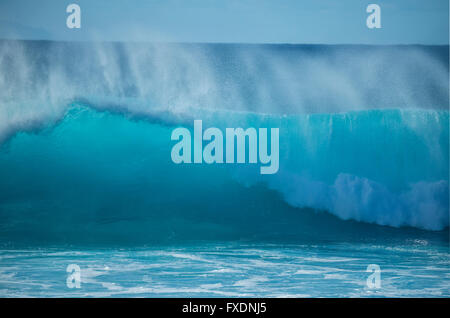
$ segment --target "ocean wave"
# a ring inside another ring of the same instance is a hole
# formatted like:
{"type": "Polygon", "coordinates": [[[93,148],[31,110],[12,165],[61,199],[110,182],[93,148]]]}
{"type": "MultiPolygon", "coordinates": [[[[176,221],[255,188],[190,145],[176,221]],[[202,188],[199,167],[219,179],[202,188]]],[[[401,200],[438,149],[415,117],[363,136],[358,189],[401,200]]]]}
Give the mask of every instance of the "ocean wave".
{"type": "Polygon", "coordinates": [[[272,114],[331,113],[382,108],[448,109],[448,46],[337,46],[315,45],[245,45],[203,44],[81,43],[38,41],[11,41],[1,40],[0,45],[0,141],[19,130],[34,127],[58,120],[66,112],[68,103],[81,101],[96,105],[106,104],[119,106],[131,113],[152,115],[155,111],[176,114],[187,114],[192,109],[211,108],[217,110],[247,111],[272,114]]]}
{"type": "MultiPolygon", "coordinates": [[[[373,110],[336,114],[276,115],[236,112],[202,112],[205,126],[227,127],[231,123],[243,127],[280,127],[280,171],[273,175],[261,175],[256,165],[176,165],[170,161],[171,144],[170,133],[178,125],[173,117],[171,123],[156,118],[130,117],[125,113],[103,111],[74,105],[56,125],[31,133],[20,133],[2,146],[0,154],[0,172],[4,177],[0,183],[0,211],[3,221],[2,232],[21,230],[60,232],[70,235],[71,231],[92,231],[101,236],[110,231],[119,236],[147,238],[178,237],[180,227],[183,233],[195,232],[198,237],[227,235],[234,231],[236,235],[245,235],[245,219],[261,218],[259,231],[264,232],[268,226],[274,234],[283,227],[284,217],[292,218],[292,211],[279,203],[277,197],[260,186],[280,193],[284,201],[293,207],[311,210],[328,212],[342,219],[395,227],[406,226],[429,230],[441,230],[448,227],[448,112],[431,110],[373,110]],[[133,227],[132,234],[122,231],[133,227]]],[[[302,234],[312,235],[319,229],[306,226],[296,230],[302,234]]],[[[318,223],[321,235],[331,221],[318,216],[325,224],[318,223]]],[[[298,223],[292,219],[292,226],[298,223]]]]}
{"type": "Polygon", "coordinates": [[[448,181],[424,182],[412,183],[406,191],[397,194],[390,191],[383,185],[363,177],[341,173],[331,185],[302,178],[297,175],[286,175],[279,180],[269,183],[271,187],[281,192],[288,203],[297,207],[312,207],[327,211],[345,220],[353,220],[398,227],[403,226],[409,226],[431,230],[442,230],[449,225],[449,207],[448,196],[449,190],[448,181]]]}
{"type": "MultiPolygon", "coordinates": [[[[449,135],[448,89],[448,47],[369,47],[205,45],[27,42],[1,41],[0,49],[0,213],[2,233],[34,231],[36,236],[78,237],[87,230],[94,240],[107,234],[118,239],[133,236],[147,241],[149,237],[177,237],[178,231],[196,233],[195,238],[237,236],[244,235],[244,224],[250,219],[261,216],[260,232],[251,232],[254,237],[265,231],[284,236],[283,216],[294,224],[289,206],[298,210],[325,211],[342,219],[395,227],[412,227],[429,230],[448,229],[449,135]],[[262,177],[255,165],[224,165],[176,166],[170,160],[170,131],[180,125],[191,127],[193,119],[202,119],[205,127],[280,127],[280,166],[278,174],[262,177]],[[133,233],[124,233],[124,224],[133,224],[133,233]],[[284,201],[282,205],[274,193],[279,193],[284,201]]],[[[302,227],[296,230],[314,236],[315,229],[302,227]]]]}

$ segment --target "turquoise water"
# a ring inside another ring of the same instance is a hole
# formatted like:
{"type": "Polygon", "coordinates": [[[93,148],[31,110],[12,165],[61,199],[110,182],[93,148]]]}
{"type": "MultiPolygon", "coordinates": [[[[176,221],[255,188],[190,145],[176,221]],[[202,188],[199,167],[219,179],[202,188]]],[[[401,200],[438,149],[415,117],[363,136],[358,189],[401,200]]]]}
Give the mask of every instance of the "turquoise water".
{"type": "Polygon", "coordinates": [[[67,297],[71,296],[114,297],[212,297],[216,296],[269,297],[448,297],[450,293],[449,226],[449,158],[448,47],[425,47],[184,45],[101,44],[1,41],[0,55],[0,297],[67,297]],[[171,131],[182,126],[192,130],[193,120],[202,119],[204,128],[279,128],[279,171],[273,175],[260,175],[260,164],[174,164],[171,159],[171,131]],[[81,289],[68,288],[66,267],[74,263],[81,269],[81,289]],[[370,263],[381,267],[381,288],[371,290],[366,283],[370,263]],[[377,57],[376,67],[367,64],[368,59],[377,57]]]}
{"type": "Polygon", "coordinates": [[[298,245],[215,243],[207,243],[178,247],[118,249],[42,248],[31,250],[0,250],[0,296],[5,297],[450,297],[449,255],[447,247],[436,247],[423,240],[415,240],[393,245],[351,244],[328,244],[298,245]],[[381,288],[369,289],[365,283],[369,275],[366,271],[368,264],[379,264],[381,271],[381,288]],[[66,269],[69,264],[77,264],[81,271],[81,288],[68,288],[66,284],[67,274],[66,269]]]}
{"type": "MultiPolygon", "coordinates": [[[[260,175],[259,164],[174,164],[170,156],[172,147],[176,142],[170,140],[171,131],[178,125],[144,119],[132,119],[127,114],[101,111],[73,104],[61,121],[36,131],[19,133],[2,146],[0,156],[0,174],[4,177],[0,185],[1,215],[5,219],[0,236],[15,236],[19,240],[45,240],[72,243],[94,242],[113,243],[131,241],[143,243],[190,238],[202,239],[204,235],[215,239],[270,235],[281,230],[298,237],[318,232],[324,235],[312,235],[319,239],[352,235],[339,230],[329,233],[328,228],[315,224],[336,222],[335,218],[316,214],[321,211],[341,219],[395,227],[406,226],[427,230],[442,231],[448,227],[448,112],[429,110],[376,110],[331,114],[295,115],[286,116],[228,112],[202,112],[204,127],[222,127],[234,122],[239,127],[280,127],[280,169],[275,175],[260,175]],[[247,229],[246,222],[255,222],[259,227],[247,229]],[[303,220],[315,217],[310,226],[303,220]],[[212,236],[208,229],[214,229],[212,236]]],[[[356,236],[365,231],[362,224],[352,231],[356,236]]]]}
{"type": "MultiPolygon", "coordinates": [[[[251,114],[235,114],[235,121],[247,121],[256,126],[276,122],[296,133],[280,142],[280,174],[263,178],[255,167],[208,165],[175,166],[170,160],[170,134],[173,126],[140,119],[134,121],[121,114],[95,111],[84,106],[73,106],[61,122],[35,132],[18,134],[3,146],[0,158],[1,176],[11,176],[1,182],[1,233],[3,248],[0,252],[0,295],[10,297],[325,297],[448,297],[450,293],[450,264],[448,238],[448,213],[447,158],[444,152],[437,156],[414,131],[429,131],[440,148],[445,149],[448,127],[448,112],[393,110],[333,115],[333,134],[349,134],[346,123],[351,122],[353,132],[366,131],[370,115],[389,124],[376,130],[372,125],[373,143],[362,143],[346,155],[330,140],[326,149],[322,140],[328,132],[330,116],[259,117],[251,114]],[[340,210],[327,209],[325,202],[340,185],[346,192],[345,198],[354,198],[358,214],[342,216],[340,210]],[[293,123],[300,123],[300,127],[314,123],[314,143],[323,146],[312,153],[301,147],[308,141],[293,123]],[[381,269],[381,289],[371,289],[366,286],[368,264],[377,264],[381,269]],[[344,165],[349,173],[375,176],[369,181],[353,179],[351,188],[336,181],[344,165]],[[81,270],[81,289],[67,288],[68,264],[77,264],[81,270]],[[386,152],[386,158],[372,159],[386,143],[381,134],[390,134],[389,146],[396,149],[394,154],[386,152]],[[296,167],[299,162],[301,167],[310,167],[311,179],[303,179],[298,185],[291,182],[298,177],[296,167]],[[411,182],[427,180],[413,196],[407,196],[411,182]],[[321,155],[334,156],[334,163],[321,170],[321,155]],[[407,208],[419,200],[425,205],[424,210],[407,208]],[[372,165],[356,164],[355,155],[360,160],[373,160],[372,165]],[[421,166],[413,165],[410,153],[421,159],[421,166]],[[291,194],[293,185],[308,195],[291,194]],[[399,135],[411,140],[395,142],[399,135]],[[400,131],[392,122],[402,123],[400,131]],[[399,156],[403,165],[394,165],[399,156]],[[216,244],[217,239],[227,240],[216,244]]],[[[355,146],[359,139],[347,141],[355,146]]],[[[221,124],[216,113],[215,124],[221,124]]]]}

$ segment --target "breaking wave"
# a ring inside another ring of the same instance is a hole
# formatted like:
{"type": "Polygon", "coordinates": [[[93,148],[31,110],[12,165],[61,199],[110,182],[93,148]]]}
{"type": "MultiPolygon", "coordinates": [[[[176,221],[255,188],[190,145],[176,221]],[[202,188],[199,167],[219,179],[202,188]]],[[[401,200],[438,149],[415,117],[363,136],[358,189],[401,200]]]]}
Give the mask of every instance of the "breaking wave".
{"type": "MultiPolygon", "coordinates": [[[[118,238],[130,222],[136,226],[127,235],[149,238],[176,235],[179,230],[203,233],[202,237],[219,237],[225,230],[239,232],[246,217],[261,217],[261,231],[273,231],[282,236],[286,219],[292,218],[291,210],[327,211],[341,219],[399,227],[406,226],[429,230],[443,230],[449,225],[449,176],[448,47],[293,46],[289,45],[206,45],[30,42],[2,41],[0,47],[0,210],[2,233],[34,233],[38,236],[91,233],[94,240],[107,232],[118,238]],[[202,119],[205,127],[280,127],[280,169],[276,175],[262,176],[254,165],[174,165],[170,160],[170,132],[179,125],[191,125],[193,119],[202,119]]],[[[299,227],[295,231],[313,233],[314,229],[299,227]]]]}

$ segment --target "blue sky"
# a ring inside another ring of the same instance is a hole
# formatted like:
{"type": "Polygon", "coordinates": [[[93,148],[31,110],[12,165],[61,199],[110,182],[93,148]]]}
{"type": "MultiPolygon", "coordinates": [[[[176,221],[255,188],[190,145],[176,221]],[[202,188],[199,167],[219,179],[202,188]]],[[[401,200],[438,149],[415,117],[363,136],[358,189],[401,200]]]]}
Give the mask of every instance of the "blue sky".
{"type": "Polygon", "coordinates": [[[133,41],[206,42],[270,43],[315,43],[338,44],[346,43],[385,44],[449,44],[449,0],[443,0],[235,0],[40,0],[0,0],[0,38],[13,38],[67,40],[110,40],[133,41]],[[72,3],[80,4],[82,12],[82,29],[67,29],[66,24],[66,6],[72,3]],[[366,8],[371,2],[381,6],[382,29],[367,29],[366,24],[366,8]]]}

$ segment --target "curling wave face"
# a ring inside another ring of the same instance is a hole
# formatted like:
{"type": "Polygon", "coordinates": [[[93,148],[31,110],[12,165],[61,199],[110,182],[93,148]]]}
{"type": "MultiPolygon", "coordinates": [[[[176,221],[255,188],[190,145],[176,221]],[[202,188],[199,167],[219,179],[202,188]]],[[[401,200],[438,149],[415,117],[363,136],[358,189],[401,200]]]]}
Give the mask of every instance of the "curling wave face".
{"type": "Polygon", "coordinates": [[[340,218],[396,227],[407,226],[430,230],[442,230],[448,227],[449,120],[448,113],[448,47],[271,46],[90,43],[68,43],[3,41],[0,45],[0,209],[2,235],[13,237],[25,233],[38,239],[63,237],[69,241],[89,232],[90,238],[123,241],[125,237],[146,242],[169,237],[219,238],[236,237],[256,237],[268,232],[280,236],[297,235],[331,237],[329,226],[341,232],[351,230],[356,237],[366,229],[361,224],[357,230],[316,211],[325,211],[340,218]],[[205,127],[280,127],[280,169],[276,175],[261,176],[255,165],[174,165],[170,159],[170,132],[179,125],[192,125],[193,119],[202,119],[205,127]],[[243,225],[258,218],[256,228],[248,229],[243,225]]]}

